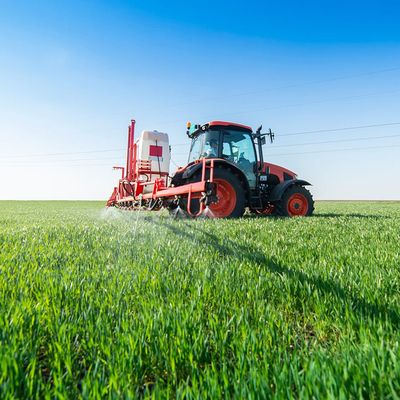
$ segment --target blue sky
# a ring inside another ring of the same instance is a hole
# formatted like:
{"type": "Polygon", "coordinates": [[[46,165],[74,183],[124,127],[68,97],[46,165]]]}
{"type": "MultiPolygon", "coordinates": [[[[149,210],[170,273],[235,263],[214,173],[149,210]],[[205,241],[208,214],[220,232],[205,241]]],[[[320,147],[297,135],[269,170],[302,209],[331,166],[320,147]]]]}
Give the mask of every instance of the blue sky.
{"type": "Polygon", "coordinates": [[[201,123],[213,119],[226,119],[257,127],[260,123],[276,132],[276,143],[264,147],[267,160],[287,167],[314,184],[312,191],[317,199],[400,199],[400,186],[393,180],[400,172],[400,124],[349,130],[285,136],[289,133],[400,122],[400,3],[393,1],[258,2],[212,1],[193,2],[161,1],[0,1],[0,199],[106,199],[119,175],[111,169],[112,165],[124,162],[127,126],[131,117],[137,119],[137,129],[155,129],[169,133],[175,164],[185,164],[188,140],[185,135],[186,120],[201,123]]]}

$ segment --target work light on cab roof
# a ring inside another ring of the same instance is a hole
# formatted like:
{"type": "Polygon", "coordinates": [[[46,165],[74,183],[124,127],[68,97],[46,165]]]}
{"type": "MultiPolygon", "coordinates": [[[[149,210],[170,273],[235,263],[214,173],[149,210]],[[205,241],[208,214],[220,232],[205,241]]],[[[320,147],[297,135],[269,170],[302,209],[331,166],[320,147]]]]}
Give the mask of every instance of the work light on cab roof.
{"type": "Polygon", "coordinates": [[[190,217],[197,217],[204,215],[220,218],[241,217],[247,208],[251,213],[263,215],[294,216],[308,216],[313,213],[314,205],[312,195],[306,187],[311,183],[297,178],[297,174],[283,167],[264,161],[263,147],[267,136],[272,144],[275,135],[270,129],[262,134],[262,125],[254,133],[251,127],[238,123],[215,120],[201,125],[188,122],[186,126],[186,133],[191,141],[187,164],[170,174],[170,150],[168,134],[156,131],[143,131],[135,141],[135,120],[131,120],[128,130],[128,143],[126,167],[113,167],[122,171],[121,178],[107,202],[107,206],[130,210],[159,210],[166,207],[173,215],[184,214],[190,217]]]}

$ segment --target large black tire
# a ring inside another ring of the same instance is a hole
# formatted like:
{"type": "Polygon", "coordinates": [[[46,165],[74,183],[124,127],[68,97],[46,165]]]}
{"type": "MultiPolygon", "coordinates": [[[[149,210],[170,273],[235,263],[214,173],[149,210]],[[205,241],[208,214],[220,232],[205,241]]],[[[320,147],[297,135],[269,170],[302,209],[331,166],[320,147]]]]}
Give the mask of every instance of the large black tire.
{"type": "Polygon", "coordinates": [[[288,188],[284,193],[280,201],[276,203],[276,214],[280,216],[309,216],[313,214],[314,208],[314,201],[311,194],[304,186],[295,185],[288,188]]]}
{"type": "MultiPolygon", "coordinates": [[[[229,169],[222,166],[217,166],[214,170],[214,180],[217,184],[217,192],[218,202],[214,203],[209,206],[212,215],[217,218],[239,218],[244,214],[246,203],[246,195],[244,185],[239,176],[229,169]]],[[[200,203],[199,199],[193,199],[191,202],[191,212],[197,214],[200,208],[200,203]]],[[[185,183],[188,183],[200,181],[202,175],[196,174],[185,183]]],[[[185,210],[187,206],[187,199],[182,199],[182,204],[185,210]]]]}

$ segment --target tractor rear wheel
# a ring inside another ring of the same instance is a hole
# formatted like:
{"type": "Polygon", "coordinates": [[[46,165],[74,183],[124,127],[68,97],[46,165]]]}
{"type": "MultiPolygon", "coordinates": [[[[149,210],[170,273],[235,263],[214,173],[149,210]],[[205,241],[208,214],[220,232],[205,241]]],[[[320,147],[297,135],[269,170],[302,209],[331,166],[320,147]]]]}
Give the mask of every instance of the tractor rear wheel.
{"type": "Polygon", "coordinates": [[[309,216],[313,214],[314,208],[314,202],[311,193],[305,188],[301,186],[295,185],[287,189],[284,193],[280,201],[277,203],[276,208],[277,215],[284,216],[309,216]]]}
{"type": "MultiPolygon", "coordinates": [[[[214,177],[213,181],[217,184],[217,202],[210,204],[209,207],[212,216],[216,218],[236,218],[240,217],[244,214],[246,203],[245,189],[242,181],[234,172],[229,169],[222,167],[215,167],[214,172],[214,177]]],[[[200,206],[200,199],[193,199],[191,202],[191,213],[198,213],[200,206]]],[[[200,181],[201,177],[197,175],[191,179],[190,182],[195,182],[200,181]]],[[[185,208],[187,203],[187,199],[184,199],[183,201],[185,208]]]]}

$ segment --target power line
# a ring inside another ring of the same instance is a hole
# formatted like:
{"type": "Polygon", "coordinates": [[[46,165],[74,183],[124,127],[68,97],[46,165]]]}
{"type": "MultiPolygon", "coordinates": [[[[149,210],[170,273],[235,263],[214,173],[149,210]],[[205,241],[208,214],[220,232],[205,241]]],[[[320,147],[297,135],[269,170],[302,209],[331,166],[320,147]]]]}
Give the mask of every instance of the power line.
{"type": "MultiPolygon", "coordinates": [[[[375,149],[389,149],[396,148],[400,147],[400,144],[393,144],[391,145],[379,146],[357,147],[340,149],[322,150],[299,152],[285,153],[273,154],[269,155],[273,157],[278,156],[288,156],[295,155],[314,154],[335,152],[352,151],[366,150],[375,149]]],[[[91,167],[95,166],[98,167],[102,166],[110,168],[110,164],[79,164],[61,165],[59,164],[54,166],[69,168],[70,167],[91,167]]],[[[39,164],[26,165],[22,164],[18,164],[16,165],[7,165],[13,168],[17,168],[21,167],[25,168],[36,167],[42,167],[47,168],[49,165],[39,164]]],[[[179,166],[174,162],[173,162],[177,168],[179,166]]]]}
{"type": "Polygon", "coordinates": [[[338,101],[355,99],[385,94],[389,94],[396,93],[400,92],[400,89],[395,90],[376,92],[367,93],[356,95],[346,96],[334,98],[329,98],[307,102],[281,105],[273,106],[269,107],[255,108],[251,110],[242,111],[227,113],[224,114],[227,115],[248,114],[256,111],[262,111],[283,108],[300,107],[305,105],[316,104],[320,104],[328,102],[333,102],[338,101]]]}
{"type": "MultiPolygon", "coordinates": [[[[372,96],[387,94],[400,93],[400,90],[398,89],[386,91],[366,93],[357,95],[346,96],[334,98],[327,98],[325,99],[299,103],[287,104],[273,106],[258,108],[254,108],[250,110],[230,112],[226,113],[225,111],[224,115],[243,115],[250,114],[256,111],[262,111],[278,109],[282,108],[301,107],[307,105],[320,104],[328,102],[333,102],[337,101],[357,99],[372,96]]],[[[183,121],[180,119],[164,121],[160,123],[166,124],[170,124],[183,121]]],[[[205,120],[211,120],[215,117],[213,116],[206,118],[202,118],[205,120]]]]}
{"type": "MultiPolygon", "coordinates": [[[[400,67],[394,67],[392,68],[387,68],[379,70],[371,71],[345,76],[331,78],[283,86],[265,90],[240,93],[229,95],[230,97],[234,97],[250,95],[267,91],[266,92],[288,88],[321,83],[340,80],[349,79],[357,77],[371,75],[400,70],[400,67]]],[[[50,153],[27,155],[1,156],[2,159],[40,157],[55,156],[79,154],[97,153],[119,151],[124,151],[127,149],[121,148],[116,149],[96,150],[73,152],[50,153]]],[[[309,103],[305,103],[275,106],[267,108],[257,109],[260,110],[265,110],[277,108],[288,107],[301,106],[305,104],[312,104],[330,101],[335,101],[339,100],[357,98],[388,93],[398,92],[398,90],[393,91],[369,93],[361,95],[343,97],[334,99],[326,99],[309,103]]],[[[348,128],[342,128],[331,130],[327,130],[293,133],[279,135],[282,136],[301,134],[334,131],[350,129],[358,129],[362,127],[350,127],[348,128]]],[[[253,109],[254,110],[231,113],[229,114],[245,114],[252,111],[258,111],[253,109]]],[[[381,124],[383,125],[362,126],[365,127],[392,125],[393,124],[381,124]]],[[[176,144],[175,146],[184,146],[188,144],[176,144]]],[[[182,120],[176,120],[172,122],[177,122],[182,120]]],[[[400,123],[392,123],[396,125],[400,123]]],[[[218,99],[223,97],[218,97],[218,99]]],[[[172,121],[167,121],[167,123],[172,121]]]]}
{"type": "MultiPolygon", "coordinates": [[[[59,160],[61,159],[51,160],[38,160],[39,164],[41,162],[45,162],[49,164],[67,162],[87,161],[88,161],[111,160],[116,160],[117,164],[121,162],[115,159],[117,158],[115,157],[102,157],[100,158],[87,158],[69,159],[65,159],[59,160]]],[[[12,162],[17,163],[14,160],[10,162],[12,162]]],[[[13,164],[16,165],[18,164],[13,164]]]]}
{"type": "Polygon", "coordinates": [[[391,145],[379,146],[359,147],[347,148],[342,149],[320,150],[313,151],[299,152],[286,153],[274,154],[270,156],[284,156],[297,155],[310,154],[327,153],[332,152],[353,151],[359,150],[378,149],[400,147],[400,144],[395,144],[391,145]]]}
{"type": "Polygon", "coordinates": [[[179,168],[179,166],[172,158],[171,156],[170,160],[175,166],[175,167],[179,168]]]}
{"type": "Polygon", "coordinates": [[[293,147],[311,145],[325,144],[334,143],[345,142],[349,142],[361,140],[370,140],[387,138],[400,137],[400,134],[396,134],[394,135],[374,136],[367,137],[363,137],[351,139],[332,140],[328,141],[311,142],[295,144],[281,145],[275,145],[270,148],[293,147]]]}
{"type": "Polygon", "coordinates": [[[345,127],[329,129],[316,130],[312,131],[306,131],[289,133],[277,134],[281,137],[282,136],[289,136],[300,135],[318,133],[330,132],[341,131],[357,129],[362,129],[366,128],[379,127],[387,126],[400,125],[400,122],[392,122],[390,123],[384,123],[368,125],[364,125],[345,127]]]}
{"type": "Polygon", "coordinates": [[[111,149],[99,150],[77,151],[72,152],[52,153],[47,153],[37,154],[25,155],[3,156],[1,156],[2,159],[17,158],[23,158],[40,157],[55,156],[72,155],[79,154],[100,153],[107,152],[122,151],[126,151],[126,149],[122,148],[118,148],[120,149],[111,149]]]}
{"type": "MultiPolygon", "coordinates": [[[[97,167],[102,166],[107,167],[111,170],[112,168],[109,163],[105,164],[72,164],[64,165],[60,164],[52,165],[51,168],[56,167],[68,168],[71,167],[92,167],[96,166],[97,167]]],[[[35,167],[44,168],[49,168],[49,164],[18,164],[12,165],[10,164],[6,164],[5,167],[16,168],[31,168],[35,167]]]]}
{"type": "MultiPolygon", "coordinates": [[[[400,134],[393,134],[395,135],[373,136],[365,137],[350,139],[345,139],[325,141],[313,142],[302,143],[296,144],[292,144],[275,146],[268,148],[271,150],[278,147],[278,148],[287,147],[294,147],[310,145],[314,145],[334,143],[349,142],[369,140],[383,139],[388,138],[400,137],[400,134]]],[[[301,152],[299,153],[286,153],[289,154],[305,154],[309,152],[301,152]]],[[[184,155],[187,153],[175,153],[175,156],[184,155]]],[[[287,155],[285,154],[270,154],[274,156],[277,155],[287,155]]],[[[314,151],[316,152],[323,152],[326,150],[322,150],[320,151],[314,151]]],[[[376,147],[371,147],[374,148],[379,148],[379,146],[374,146],[376,147]]],[[[309,153],[313,153],[315,152],[313,151],[309,153]]]]}
{"type": "MultiPolygon", "coordinates": [[[[353,130],[380,127],[400,125],[400,122],[388,122],[386,123],[381,123],[366,125],[361,125],[344,127],[325,129],[307,131],[303,131],[278,134],[279,137],[301,135],[330,132],[335,132],[353,130]]],[[[92,150],[71,152],[55,153],[48,153],[25,155],[6,156],[2,156],[1,159],[23,158],[55,156],[82,154],[103,153],[107,152],[122,151],[126,151],[126,148],[118,148],[114,149],[92,150]]],[[[85,159],[61,160],[51,160],[54,161],[64,161],[68,162],[73,161],[92,160],[96,160],[115,159],[115,157],[105,157],[107,158],[85,159]]],[[[189,142],[185,143],[170,144],[173,150],[175,147],[186,146],[190,146],[189,142]]],[[[175,153],[175,155],[184,154],[188,154],[186,153],[175,153]]],[[[273,146],[276,147],[284,147],[282,146],[273,146]]]]}
{"type": "MultiPolygon", "coordinates": [[[[253,95],[261,93],[267,93],[273,91],[293,88],[322,83],[355,78],[363,76],[368,76],[388,72],[396,71],[400,70],[400,67],[392,67],[394,68],[389,68],[350,75],[346,76],[336,77],[318,80],[306,82],[280,86],[278,87],[261,90],[230,94],[227,96],[232,97],[239,97],[253,95]]],[[[173,108],[185,105],[192,104],[204,103],[210,101],[222,99],[226,99],[226,96],[220,96],[216,97],[208,97],[210,98],[196,100],[173,105],[169,106],[173,108]]]]}
{"type": "MultiPolygon", "coordinates": [[[[395,148],[400,147],[400,144],[395,143],[391,145],[377,146],[357,147],[337,149],[321,150],[298,152],[285,153],[271,154],[272,157],[279,156],[301,155],[308,154],[314,154],[335,152],[350,151],[366,150],[373,149],[384,149],[395,148]]],[[[61,167],[75,167],[98,166],[105,166],[110,167],[110,164],[88,164],[84,164],[52,165],[52,167],[56,166],[61,167]]],[[[45,164],[17,164],[13,165],[9,164],[5,166],[13,167],[22,167],[26,168],[31,167],[49,167],[45,164]]],[[[384,137],[399,137],[400,135],[390,135],[384,137]]],[[[172,163],[177,167],[179,166],[175,161],[171,159],[172,163]]],[[[326,142],[319,142],[317,143],[313,143],[311,144],[328,143],[326,142]]],[[[362,139],[371,139],[369,138],[359,138],[362,139]]],[[[334,141],[335,143],[342,141],[334,141]]],[[[347,141],[346,139],[342,142],[347,141]]],[[[377,138],[376,136],[372,138],[377,138]]]]}
{"type": "MultiPolygon", "coordinates": [[[[301,135],[319,133],[331,132],[342,131],[371,128],[376,127],[392,126],[396,125],[400,125],[400,122],[391,122],[389,123],[383,123],[367,125],[362,125],[345,127],[326,129],[317,130],[309,131],[305,131],[286,133],[281,134],[279,133],[276,134],[278,137],[287,136],[301,135]]],[[[181,144],[174,145],[174,147],[186,145],[186,144],[181,143],[181,144]]],[[[281,147],[279,146],[273,146],[276,147],[281,147]]]]}

